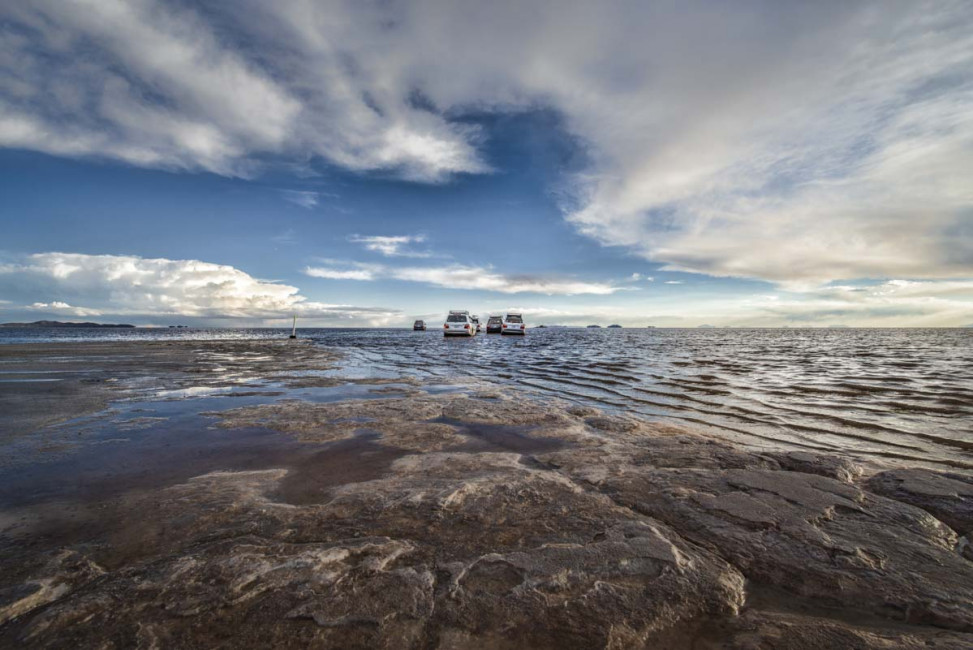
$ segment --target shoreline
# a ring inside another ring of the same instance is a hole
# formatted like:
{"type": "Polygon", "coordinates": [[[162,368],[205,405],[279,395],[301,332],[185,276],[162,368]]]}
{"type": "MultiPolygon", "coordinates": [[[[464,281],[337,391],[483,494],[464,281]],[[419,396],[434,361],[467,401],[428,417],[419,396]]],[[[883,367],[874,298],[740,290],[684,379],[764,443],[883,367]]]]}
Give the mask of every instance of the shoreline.
{"type": "Polygon", "coordinates": [[[837,456],[794,451],[748,451],[712,436],[585,407],[529,401],[480,382],[455,388],[415,380],[348,380],[335,373],[336,353],[304,342],[237,340],[2,345],[0,363],[17,377],[57,374],[65,380],[0,384],[0,445],[18,452],[4,470],[26,486],[51,457],[61,472],[44,480],[63,489],[32,487],[34,499],[1,502],[0,645],[92,645],[110,638],[120,645],[210,645],[229,641],[241,646],[448,647],[766,647],[785,638],[794,647],[967,647],[973,643],[973,480],[961,474],[899,468],[880,471],[837,456]]]}

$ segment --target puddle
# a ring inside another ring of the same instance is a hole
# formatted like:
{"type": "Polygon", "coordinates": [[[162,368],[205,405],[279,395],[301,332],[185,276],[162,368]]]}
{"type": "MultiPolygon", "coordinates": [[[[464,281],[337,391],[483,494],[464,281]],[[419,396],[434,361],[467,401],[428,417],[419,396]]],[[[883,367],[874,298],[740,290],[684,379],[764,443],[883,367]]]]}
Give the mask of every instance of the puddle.
{"type": "MultiPolygon", "coordinates": [[[[108,499],[131,490],[162,488],[211,471],[239,471],[277,467],[294,467],[297,475],[281,490],[281,498],[297,503],[319,498],[323,488],[352,480],[366,480],[403,453],[375,443],[374,436],[361,436],[333,447],[296,442],[293,436],[263,428],[224,429],[215,426],[214,418],[203,414],[273,403],[281,399],[293,399],[316,403],[387,398],[388,394],[374,393],[375,385],[350,383],[337,386],[294,389],[286,391],[198,387],[163,392],[157,399],[115,403],[97,415],[72,420],[46,432],[44,436],[32,436],[5,448],[4,478],[0,485],[0,508],[16,507],[63,499],[82,501],[108,499]],[[192,396],[173,399],[175,395],[192,396]]],[[[485,430],[475,433],[490,448],[529,452],[548,448],[527,437],[518,437],[515,431],[485,430]]],[[[447,392],[462,389],[454,384],[432,385],[430,392],[447,392]]],[[[386,384],[391,388],[414,391],[416,387],[405,384],[386,384]]],[[[276,388],[272,382],[261,388],[276,388]]]]}
{"type": "Polygon", "coordinates": [[[176,398],[178,399],[190,397],[203,397],[213,395],[224,394],[232,391],[233,387],[228,386],[216,387],[206,387],[199,386],[181,389],[165,390],[160,390],[155,393],[155,397],[159,399],[171,399],[176,398]]]}
{"type": "Polygon", "coordinates": [[[385,476],[394,461],[410,453],[404,450],[379,444],[380,434],[362,429],[355,437],[329,444],[306,456],[295,461],[291,466],[292,471],[281,481],[280,486],[273,497],[288,504],[304,505],[325,501],[333,487],[345,484],[373,480],[385,476]]]}
{"type": "Polygon", "coordinates": [[[218,470],[239,471],[281,466],[297,453],[301,445],[285,434],[260,428],[229,430],[211,428],[209,419],[198,416],[183,416],[134,430],[126,430],[115,423],[108,423],[83,436],[83,442],[74,442],[78,447],[54,454],[54,459],[44,462],[44,450],[33,449],[33,462],[5,468],[4,479],[0,484],[0,508],[14,508],[61,500],[86,502],[110,499],[134,490],[156,489],[182,482],[196,476],[218,470]],[[121,439],[117,434],[123,429],[127,437],[121,439]]]}

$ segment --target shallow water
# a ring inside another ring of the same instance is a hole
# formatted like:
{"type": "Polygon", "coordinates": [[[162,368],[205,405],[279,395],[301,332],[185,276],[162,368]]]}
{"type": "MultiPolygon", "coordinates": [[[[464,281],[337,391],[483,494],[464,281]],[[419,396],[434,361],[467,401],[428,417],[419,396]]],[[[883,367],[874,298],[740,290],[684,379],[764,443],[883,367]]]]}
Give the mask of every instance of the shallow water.
{"type": "Polygon", "coordinates": [[[866,457],[896,458],[973,469],[973,330],[913,329],[700,329],[532,329],[525,338],[482,334],[472,339],[446,339],[438,332],[408,332],[393,330],[323,330],[306,334],[321,344],[344,349],[348,356],[345,365],[356,373],[383,376],[411,374],[443,379],[473,377],[497,380],[508,387],[656,419],[675,420],[702,427],[753,446],[779,446],[848,451],[866,457]]]}
{"type": "MultiPolygon", "coordinates": [[[[321,345],[340,349],[347,355],[337,371],[315,372],[361,378],[388,378],[413,374],[433,383],[468,378],[489,379],[509,388],[662,420],[673,420],[700,427],[751,446],[838,450],[861,456],[973,469],[973,329],[547,329],[531,329],[525,338],[482,334],[472,339],[444,338],[440,332],[382,329],[307,329],[299,333],[321,345]]],[[[0,330],[0,342],[91,340],[282,338],[284,330],[202,330],[136,329],[132,330],[0,330]]]]}

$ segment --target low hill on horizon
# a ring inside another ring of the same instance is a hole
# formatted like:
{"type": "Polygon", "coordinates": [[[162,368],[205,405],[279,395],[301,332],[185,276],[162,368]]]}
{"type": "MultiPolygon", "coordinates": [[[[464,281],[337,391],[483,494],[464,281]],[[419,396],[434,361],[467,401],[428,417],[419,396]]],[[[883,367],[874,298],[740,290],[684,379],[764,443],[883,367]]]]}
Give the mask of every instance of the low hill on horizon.
{"type": "Polygon", "coordinates": [[[67,322],[42,320],[28,323],[17,323],[13,322],[0,324],[0,327],[11,327],[30,328],[34,327],[43,328],[55,328],[59,327],[68,328],[134,328],[136,325],[126,324],[103,324],[91,322],[67,322]]]}

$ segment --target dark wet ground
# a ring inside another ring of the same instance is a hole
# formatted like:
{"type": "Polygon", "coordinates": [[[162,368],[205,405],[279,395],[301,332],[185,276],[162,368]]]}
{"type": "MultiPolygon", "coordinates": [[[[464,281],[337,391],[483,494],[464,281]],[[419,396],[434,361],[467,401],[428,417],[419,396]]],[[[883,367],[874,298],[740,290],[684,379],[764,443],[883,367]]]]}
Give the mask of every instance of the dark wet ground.
{"type": "MultiPolygon", "coordinates": [[[[909,508],[860,495],[860,507],[830,506],[836,495],[856,493],[854,472],[837,482],[842,467],[827,460],[749,455],[713,440],[649,429],[631,418],[502,398],[509,388],[364,377],[349,382],[333,369],[333,357],[312,345],[214,344],[135,344],[119,349],[40,347],[0,354],[6,368],[0,402],[16,403],[0,441],[0,645],[36,633],[53,647],[71,647],[72,638],[100,638],[70,617],[96,616],[128,648],[162,630],[197,643],[209,631],[238,647],[307,646],[313,638],[337,648],[346,633],[358,647],[396,647],[398,615],[368,613],[387,604],[393,613],[428,596],[437,604],[400,620],[424,620],[432,647],[438,630],[463,629],[480,641],[520,616],[521,632],[566,647],[602,647],[621,621],[655,616],[669,630],[655,638],[658,647],[719,648],[724,638],[787,627],[859,626],[899,638],[948,634],[918,627],[940,619],[889,622],[879,600],[905,598],[909,604],[944,601],[942,625],[973,630],[959,602],[966,597],[956,540],[909,508]],[[388,549],[388,559],[364,564],[327,589],[318,584],[338,557],[359,558],[379,550],[388,549]],[[290,600],[317,602],[345,592],[353,618],[303,615],[290,600]],[[834,587],[850,579],[863,594],[873,584],[887,591],[855,612],[858,599],[834,587]],[[850,557],[840,570],[818,555],[819,542],[837,538],[834,554],[850,557]],[[672,624],[670,609],[693,603],[687,624],[672,624]],[[739,618],[726,618],[726,603],[736,602],[746,595],[746,607],[739,618]],[[240,592],[263,582],[274,586],[251,601],[240,592]],[[862,531],[858,515],[883,522],[876,532],[862,531]],[[713,548],[741,568],[749,582],[714,556],[713,548]],[[579,611],[539,605],[562,597],[579,611]],[[10,613],[38,594],[45,598],[21,613],[10,613]],[[432,592],[418,578],[433,567],[432,592]],[[50,629],[45,615],[68,612],[50,629]],[[916,529],[901,539],[892,533],[904,525],[916,529]],[[831,593],[842,606],[822,605],[831,593]],[[271,642],[256,633],[285,634],[271,642]],[[444,620],[435,612],[460,607],[444,620]],[[452,569],[463,579],[448,587],[452,569]],[[874,571],[875,557],[889,564],[874,571]]],[[[842,636],[815,647],[849,647],[842,636]]]]}
{"type": "MultiPolygon", "coordinates": [[[[320,404],[349,400],[382,399],[417,393],[439,395],[464,390],[463,385],[431,383],[422,387],[393,383],[322,382],[330,385],[314,386],[316,381],[333,373],[326,370],[303,370],[269,381],[253,370],[241,379],[213,381],[203,373],[184,373],[189,361],[186,349],[149,350],[147,358],[103,349],[77,355],[80,349],[55,346],[44,355],[31,348],[18,359],[9,345],[4,351],[10,379],[0,389],[3,401],[18,405],[0,418],[3,429],[0,492],[0,547],[7,559],[0,566],[11,579],[47,550],[88,542],[101,549],[95,556],[105,566],[120,566],[148,551],[151,527],[133,519],[132,507],[157,491],[209,473],[278,469],[289,470],[271,498],[285,504],[304,505],[326,501],[336,486],[382,478],[394,461],[412,452],[383,444],[364,417],[352,438],[326,443],[300,441],[292,435],[264,427],[219,428],[215,413],[291,399],[320,404]],[[55,382],[32,381],[45,374],[58,375],[55,382]]],[[[431,422],[452,426],[458,435],[454,451],[534,453],[559,449],[564,443],[527,436],[532,426],[475,424],[439,417],[431,422]]]]}
{"type": "MultiPolygon", "coordinates": [[[[83,501],[111,498],[132,490],[156,489],[213,471],[236,471],[280,467],[300,469],[329,455],[328,446],[297,442],[292,436],[264,428],[223,429],[213,426],[214,419],[201,413],[272,402],[284,398],[320,402],[388,397],[389,392],[374,392],[371,386],[349,385],[291,391],[242,391],[239,396],[221,396],[143,401],[112,405],[107,411],[60,425],[36,439],[22,441],[5,449],[3,480],[0,484],[0,508],[23,507],[51,500],[69,499],[83,501]]],[[[358,444],[344,443],[335,451],[354,466],[357,455],[368,453],[375,444],[362,437],[358,444]]]]}

